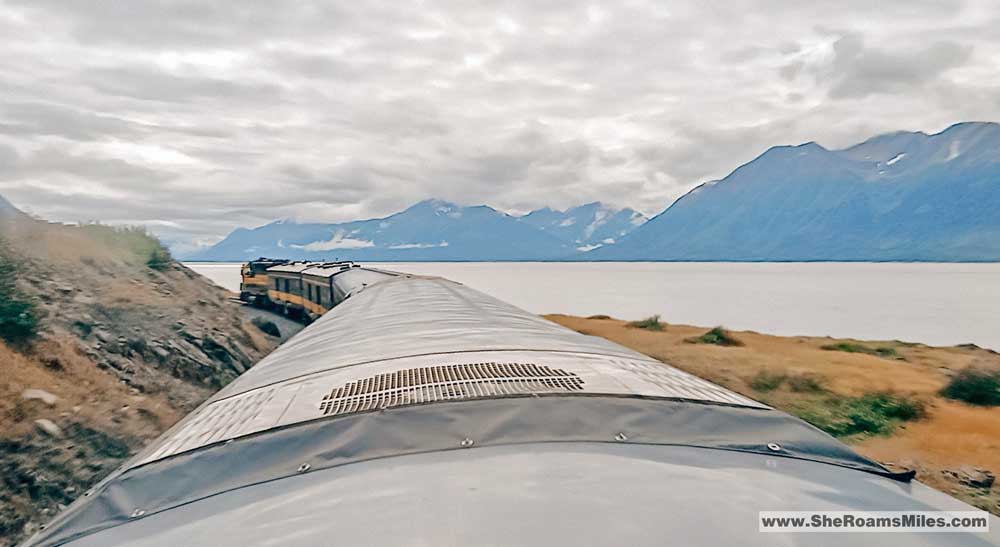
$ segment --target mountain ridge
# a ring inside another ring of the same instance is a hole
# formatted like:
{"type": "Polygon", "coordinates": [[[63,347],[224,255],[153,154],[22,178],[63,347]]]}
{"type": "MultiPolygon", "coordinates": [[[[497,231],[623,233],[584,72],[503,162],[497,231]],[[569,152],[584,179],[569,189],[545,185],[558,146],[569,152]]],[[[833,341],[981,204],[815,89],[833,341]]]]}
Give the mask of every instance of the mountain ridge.
{"type": "Polygon", "coordinates": [[[339,223],[303,223],[277,221],[252,229],[238,228],[211,249],[186,257],[190,260],[244,260],[262,255],[272,255],[301,259],[338,259],[395,261],[472,260],[540,260],[569,255],[576,252],[570,242],[511,215],[485,205],[463,206],[439,199],[426,199],[399,212],[383,217],[339,223]]]}
{"type": "Polygon", "coordinates": [[[771,148],[722,179],[697,186],[612,247],[596,249],[576,258],[580,260],[750,261],[1000,261],[1000,125],[990,122],[963,122],[934,134],[898,132],[876,136],[849,147],[832,151],[812,142],[771,148]]]}

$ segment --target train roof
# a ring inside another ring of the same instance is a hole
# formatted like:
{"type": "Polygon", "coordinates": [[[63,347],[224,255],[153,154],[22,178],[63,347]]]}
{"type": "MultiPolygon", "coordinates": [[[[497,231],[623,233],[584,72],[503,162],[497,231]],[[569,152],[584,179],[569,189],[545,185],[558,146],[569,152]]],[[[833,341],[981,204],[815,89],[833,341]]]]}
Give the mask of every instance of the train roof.
{"type": "Polygon", "coordinates": [[[283,263],[267,268],[267,273],[285,273],[296,274],[313,267],[318,263],[306,261],[292,261],[290,262],[283,263]]]}
{"type": "Polygon", "coordinates": [[[330,277],[339,274],[352,268],[356,268],[361,266],[350,262],[330,262],[328,263],[316,263],[301,272],[304,275],[315,277],[330,277]]]}
{"type": "MultiPolygon", "coordinates": [[[[351,297],[320,318],[207,401],[75,503],[32,540],[32,545],[141,545],[294,543],[431,544],[657,544],[673,540],[686,544],[803,545],[980,545],[985,539],[972,534],[759,534],[755,515],[761,510],[969,510],[969,506],[911,480],[912,474],[893,473],[797,418],[603,339],[577,333],[447,279],[391,273],[357,285],[351,297]]],[[[379,271],[351,268],[361,276],[379,271]]]]}

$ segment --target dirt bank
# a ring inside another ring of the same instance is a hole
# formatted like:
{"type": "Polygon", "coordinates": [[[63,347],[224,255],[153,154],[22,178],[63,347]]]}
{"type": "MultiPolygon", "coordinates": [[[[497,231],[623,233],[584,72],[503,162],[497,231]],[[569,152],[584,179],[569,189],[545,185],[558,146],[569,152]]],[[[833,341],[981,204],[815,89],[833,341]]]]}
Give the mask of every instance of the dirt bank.
{"type": "Polygon", "coordinates": [[[708,328],[668,324],[660,331],[632,327],[626,322],[613,319],[595,319],[549,314],[547,318],[579,332],[606,338],[751,397],[829,428],[832,423],[825,418],[844,406],[844,401],[860,401],[873,394],[888,393],[902,401],[912,401],[920,412],[911,419],[892,421],[879,433],[847,433],[840,438],[865,455],[898,469],[916,469],[920,480],[973,505],[1000,515],[1000,486],[982,487],[990,475],[1000,473],[1000,407],[978,407],[940,397],[939,392],[957,372],[970,366],[1000,371],[1000,354],[972,346],[936,347],[893,341],[864,342],[817,337],[779,337],[750,332],[730,333],[742,345],[726,346],[691,342],[707,332],[708,328]]]}
{"type": "Polygon", "coordinates": [[[12,267],[15,280],[5,297],[27,302],[36,321],[33,335],[15,339],[9,330],[0,337],[0,396],[0,545],[11,544],[30,533],[129,456],[274,348],[280,340],[263,334],[231,299],[229,293],[169,258],[156,241],[137,230],[117,230],[102,226],[70,227],[20,217],[0,221],[0,261],[12,267]]]}

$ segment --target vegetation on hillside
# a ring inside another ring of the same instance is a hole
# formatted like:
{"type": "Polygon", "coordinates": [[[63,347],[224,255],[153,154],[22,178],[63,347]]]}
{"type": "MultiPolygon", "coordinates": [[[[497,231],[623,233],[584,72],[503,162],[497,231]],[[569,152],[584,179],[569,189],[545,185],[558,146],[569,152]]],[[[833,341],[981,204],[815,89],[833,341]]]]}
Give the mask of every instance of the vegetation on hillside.
{"type": "Polygon", "coordinates": [[[644,319],[627,323],[630,327],[656,331],[664,331],[665,325],[659,321],[660,315],[654,315],[644,319]]]}
{"type": "Polygon", "coordinates": [[[132,255],[146,264],[150,268],[161,271],[167,269],[173,261],[169,252],[160,241],[150,234],[143,227],[129,226],[110,226],[98,223],[81,224],[82,231],[93,240],[108,248],[119,249],[132,255]]]}
{"type": "Polygon", "coordinates": [[[908,396],[885,392],[880,393],[870,393],[857,397],[828,396],[805,406],[793,406],[789,410],[811,424],[836,437],[845,437],[862,434],[871,435],[884,435],[893,432],[899,423],[919,419],[925,416],[925,406],[922,401],[908,396]]]}
{"type": "Polygon", "coordinates": [[[862,353],[885,358],[903,359],[894,348],[886,346],[872,347],[857,343],[849,342],[839,342],[821,346],[821,349],[831,351],[841,351],[851,353],[862,353]]]}
{"type": "Polygon", "coordinates": [[[16,283],[18,272],[18,267],[1,239],[0,242],[0,337],[10,344],[22,344],[37,335],[38,319],[35,304],[17,288],[16,283]]]}
{"type": "Polygon", "coordinates": [[[974,367],[970,367],[961,371],[953,377],[946,387],[942,389],[941,394],[948,398],[963,401],[974,405],[985,406],[1000,406],[1000,371],[993,371],[974,367]]]}
{"type": "Polygon", "coordinates": [[[707,344],[734,347],[743,346],[744,344],[721,326],[716,326],[701,336],[688,338],[684,342],[699,344],[707,344]]]}

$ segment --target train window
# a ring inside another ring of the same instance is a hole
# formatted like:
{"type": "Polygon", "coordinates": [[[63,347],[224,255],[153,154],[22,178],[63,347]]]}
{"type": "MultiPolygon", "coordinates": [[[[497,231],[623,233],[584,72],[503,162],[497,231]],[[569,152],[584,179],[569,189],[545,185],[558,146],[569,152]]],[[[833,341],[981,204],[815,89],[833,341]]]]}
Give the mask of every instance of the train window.
{"type": "Polygon", "coordinates": [[[309,301],[313,301],[313,286],[311,285],[307,285],[307,292],[308,296],[307,297],[309,301]]]}

